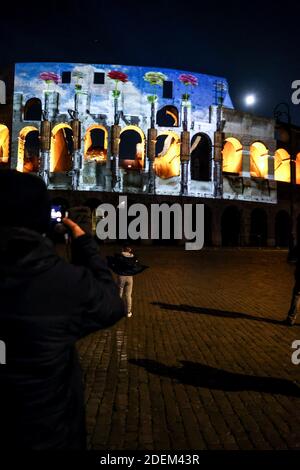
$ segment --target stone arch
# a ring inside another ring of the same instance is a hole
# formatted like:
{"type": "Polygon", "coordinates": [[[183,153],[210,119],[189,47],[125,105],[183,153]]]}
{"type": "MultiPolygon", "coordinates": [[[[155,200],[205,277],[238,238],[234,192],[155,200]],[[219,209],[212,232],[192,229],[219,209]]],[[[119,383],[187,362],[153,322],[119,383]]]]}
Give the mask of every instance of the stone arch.
{"type": "Polygon", "coordinates": [[[141,169],[144,167],[145,153],[145,136],[142,130],[138,126],[132,125],[124,127],[121,131],[120,135],[119,156],[120,162],[120,166],[127,169],[141,169]]]}
{"type": "Polygon", "coordinates": [[[281,210],[276,214],[275,221],[275,243],[277,247],[287,247],[289,244],[291,229],[291,218],[289,213],[285,210],[281,210]]]}
{"type": "Polygon", "coordinates": [[[254,141],[250,146],[250,175],[256,177],[267,178],[268,174],[268,157],[269,153],[267,148],[264,143],[259,141],[254,141]]]}
{"type": "Polygon", "coordinates": [[[23,120],[26,121],[41,121],[42,113],[42,104],[40,99],[35,97],[27,100],[25,104],[24,109],[23,120]]]}
{"type": "Polygon", "coordinates": [[[267,218],[267,214],[265,210],[261,208],[256,208],[251,212],[250,223],[250,245],[253,246],[259,246],[259,247],[267,245],[268,229],[267,218]]]}
{"type": "Polygon", "coordinates": [[[51,135],[50,158],[50,172],[56,173],[57,172],[69,172],[72,168],[73,142],[73,134],[72,129],[70,125],[66,123],[60,123],[55,126],[52,130],[51,135]]]}
{"type": "Polygon", "coordinates": [[[6,85],[4,81],[2,80],[0,80],[0,104],[6,104],[6,85]]]}
{"type": "Polygon", "coordinates": [[[156,118],[156,120],[157,126],[162,127],[178,127],[179,125],[179,113],[177,107],[173,105],[166,105],[157,111],[156,118]]]}
{"type": "Polygon", "coordinates": [[[234,173],[240,174],[242,171],[242,155],[243,147],[240,141],[234,137],[230,137],[225,140],[225,143],[222,151],[223,161],[223,172],[234,173]]]}
{"type": "Polygon", "coordinates": [[[278,181],[286,182],[290,182],[291,171],[290,162],[290,155],[285,149],[281,148],[280,148],[276,150],[274,157],[274,172],[275,180],[278,181]]]}
{"type": "Polygon", "coordinates": [[[9,130],[7,126],[2,124],[0,124],[0,163],[3,162],[8,162],[9,156],[9,130]]]}
{"type": "Polygon", "coordinates": [[[93,124],[87,128],[84,139],[84,158],[89,161],[93,160],[100,163],[107,161],[108,137],[108,132],[106,128],[102,125],[98,124],[93,124]]]}
{"type": "Polygon", "coordinates": [[[191,179],[197,181],[210,181],[211,177],[211,170],[212,148],[212,143],[210,137],[204,133],[200,132],[195,134],[192,138],[191,142],[190,157],[191,179]]]}
{"type": "Polygon", "coordinates": [[[36,173],[39,169],[40,157],[40,148],[39,131],[36,127],[32,126],[26,126],[19,132],[18,143],[18,153],[17,170],[23,172],[32,172],[36,173]]]}
{"type": "Polygon", "coordinates": [[[159,134],[157,138],[156,147],[156,155],[153,166],[156,175],[164,179],[175,177],[180,175],[180,139],[179,135],[172,131],[166,131],[159,134]]]}
{"type": "Polygon", "coordinates": [[[235,206],[228,206],[223,212],[221,219],[221,223],[222,245],[225,246],[240,246],[241,219],[241,215],[239,209],[235,206]]]}

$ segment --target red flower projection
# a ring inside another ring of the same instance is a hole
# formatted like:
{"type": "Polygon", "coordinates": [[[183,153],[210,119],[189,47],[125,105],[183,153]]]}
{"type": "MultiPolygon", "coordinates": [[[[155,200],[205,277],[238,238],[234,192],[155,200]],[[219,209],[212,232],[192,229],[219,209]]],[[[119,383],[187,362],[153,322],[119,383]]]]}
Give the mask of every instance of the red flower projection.
{"type": "Polygon", "coordinates": [[[57,84],[60,82],[60,77],[56,73],[50,72],[42,72],[41,74],[40,72],[39,78],[44,81],[50,83],[48,82],[53,82],[57,84]]]}
{"type": "Polygon", "coordinates": [[[182,74],[179,76],[179,80],[185,85],[189,85],[196,86],[198,85],[198,81],[197,77],[191,74],[182,74]]]}
{"type": "Polygon", "coordinates": [[[127,74],[124,73],[119,71],[111,71],[108,73],[108,77],[114,80],[119,81],[124,83],[128,81],[128,77],[127,74]]]}

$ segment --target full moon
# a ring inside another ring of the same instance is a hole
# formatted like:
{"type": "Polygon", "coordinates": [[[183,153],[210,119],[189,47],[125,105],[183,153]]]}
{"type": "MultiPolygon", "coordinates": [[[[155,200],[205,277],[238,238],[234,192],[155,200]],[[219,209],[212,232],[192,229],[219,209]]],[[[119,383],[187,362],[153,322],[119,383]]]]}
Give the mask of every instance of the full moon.
{"type": "Polygon", "coordinates": [[[245,98],[245,104],[248,106],[250,106],[254,104],[256,100],[255,99],[255,95],[251,94],[249,96],[248,94],[245,98]]]}

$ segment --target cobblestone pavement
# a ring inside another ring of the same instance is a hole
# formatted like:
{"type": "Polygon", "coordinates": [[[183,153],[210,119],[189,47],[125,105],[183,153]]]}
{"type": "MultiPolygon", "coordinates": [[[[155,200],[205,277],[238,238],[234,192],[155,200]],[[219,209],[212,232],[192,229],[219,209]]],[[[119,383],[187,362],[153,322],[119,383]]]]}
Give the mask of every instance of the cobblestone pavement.
{"type": "MultiPolygon", "coordinates": [[[[124,319],[111,330],[101,331],[81,340],[79,347],[86,385],[87,422],[89,448],[101,450],[108,449],[178,450],[183,449],[300,449],[300,389],[292,382],[300,379],[300,366],[291,364],[292,342],[300,337],[300,323],[291,328],[281,324],[289,306],[294,267],[286,263],[286,251],[265,250],[211,249],[188,253],[181,247],[149,247],[137,247],[136,252],[144,263],[152,267],[135,278],[133,318],[124,319]]],[[[106,254],[111,253],[114,247],[105,247],[106,254]]]]}

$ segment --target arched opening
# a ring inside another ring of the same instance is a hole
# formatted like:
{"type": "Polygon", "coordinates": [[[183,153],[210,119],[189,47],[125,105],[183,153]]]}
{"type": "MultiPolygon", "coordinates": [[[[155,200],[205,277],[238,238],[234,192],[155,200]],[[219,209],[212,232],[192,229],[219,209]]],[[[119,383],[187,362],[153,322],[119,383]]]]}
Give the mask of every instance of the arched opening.
{"type": "Polygon", "coordinates": [[[251,176],[263,178],[267,178],[268,174],[268,150],[265,145],[261,142],[254,142],[250,147],[250,172],[251,176]]]}
{"type": "Polygon", "coordinates": [[[281,148],[276,150],[274,157],[274,176],[276,181],[289,182],[290,182],[290,156],[288,152],[284,149],[281,148]]]}
{"type": "Polygon", "coordinates": [[[241,222],[240,213],[237,207],[231,206],[225,209],[222,215],[221,223],[222,243],[223,246],[239,246],[240,242],[240,224],[241,222]]]}
{"type": "Polygon", "coordinates": [[[180,175],[180,137],[174,132],[170,131],[166,131],[157,137],[156,148],[156,157],[153,164],[154,170],[156,175],[164,179],[166,179],[180,175]]]}
{"type": "Polygon", "coordinates": [[[96,124],[89,127],[86,132],[84,140],[84,158],[89,161],[95,161],[99,163],[106,162],[107,157],[108,139],[108,133],[107,129],[103,126],[98,124],[96,124]]]}
{"type": "Polygon", "coordinates": [[[31,172],[35,173],[39,171],[40,157],[40,146],[39,131],[36,127],[32,126],[26,126],[20,131],[18,141],[18,155],[17,170],[23,172],[31,172]]]}
{"type": "Polygon", "coordinates": [[[41,121],[42,113],[42,104],[40,99],[36,98],[30,98],[26,103],[24,109],[24,121],[41,121]]]}
{"type": "Polygon", "coordinates": [[[52,131],[51,135],[50,158],[50,172],[66,172],[72,169],[73,140],[73,135],[72,128],[67,124],[63,123],[55,126],[52,131]]]}
{"type": "Polygon", "coordinates": [[[243,148],[241,144],[237,138],[230,137],[225,140],[225,144],[222,151],[223,161],[223,172],[239,174],[242,172],[242,154],[243,148]]]}
{"type": "Polygon", "coordinates": [[[197,181],[210,181],[211,177],[211,162],[212,148],[212,144],[211,140],[207,134],[203,133],[198,133],[193,136],[191,143],[191,179],[197,181]]]}
{"type": "Polygon", "coordinates": [[[169,105],[167,105],[162,108],[158,110],[156,116],[156,120],[157,126],[164,127],[178,127],[179,125],[179,115],[178,110],[175,106],[169,105]]]}
{"type": "Polygon", "coordinates": [[[2,80],[0,80],[0,104],[6,104],[6,85],[4,81],[2,80]]]}
{"type": "Polygon", "coordinates": [[[263,209],[257,208],[252,211],[251,215],[250,234],[250,245],[259,247],[267,245],[267,214],[263,209]]]}
{"type": "Polygon", "coordinates": [[[143,169],[144,165],[145,151],[145,137],[143,131],[138,127],[133,125],[131,126],[127,126],[123,128],[120,134],[119,156],[120,162],[120,166],[127,169],[136,170],[143,169]]]}
{"type": "Polygon", "coordinates": [[[276,246],[279,247],[287,247],[289,244],[290,235],[291,227],[291,221],[290,216],[287,211],[283,210],[281,210],[276,214],[275,221],[275,238],[276,246]]]}
{"type": "Polygon", "coordinates": [[[0,124],[0,163],[3,162],[8,162],[9,156],[9,130],[7,126],[0,124]]]}

